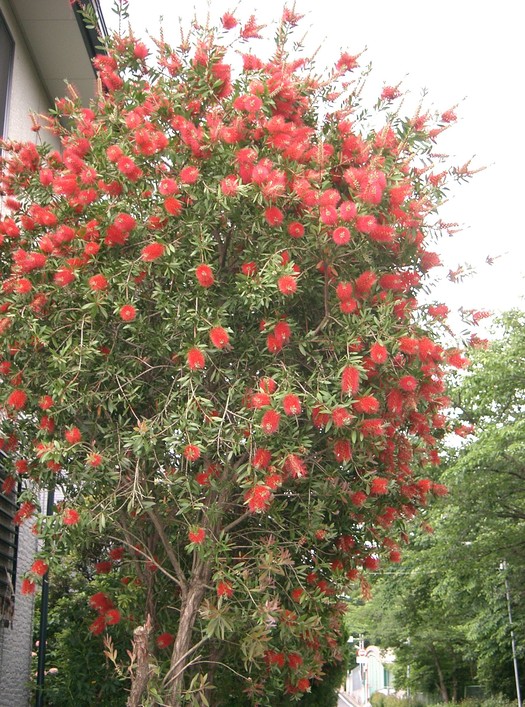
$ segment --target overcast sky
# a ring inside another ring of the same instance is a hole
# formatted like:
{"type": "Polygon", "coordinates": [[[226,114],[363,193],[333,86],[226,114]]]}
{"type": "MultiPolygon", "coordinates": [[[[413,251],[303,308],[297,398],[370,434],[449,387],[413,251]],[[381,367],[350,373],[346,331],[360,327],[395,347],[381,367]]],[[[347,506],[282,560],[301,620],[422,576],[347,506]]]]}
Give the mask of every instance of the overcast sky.
{"type": "MultiPolygon", "coordinates": [[[[525,219],[522,213],[525,202],[522,178],[525,155],[523,132],[522,85],[525,66],[521,25],[517,18],[515,1],[505,0],[495,3],[484,0],[443,0],[433,3],[417,0],[377,0],[373,2],[346,0],[298,0],[295,10],[306,15],[303,26],[308,33],[307,46],[320,49],[318,66],[334,63],[342,50],[355,54],[367,48],[361,62],[374,64],[371,83],[379,92],[383,85],[396,85],[400,80],[417,100],[424,88],[428,89],[427,104],[441,112],[457,104],[458,123],[438,143],[439,151],[454,155],[456,164],[463,164],[473,157],[472,167],[487,167],[467,184],[454,189],[450,201],[441,212],[444,221],[461,223],[463,230],[453,238],[444,240],[439,247],[445,267],[441,269],[443,282],[435,291],[435,298],[454,307],[500,310],[525,306],[525,219]],[[478,274],[454,286],[445,275],[465,261],[474,267],[478,274]],[[486,262],[487,257],[495,259],[491,267],[486,262]]],[[[186,27],[194,12],[203,20],[209,8],[206,0],[184,3],[167,0],[130,0],[131,23],[136,34],[159,36],[160,16],[166,40],[176,44],[179,38],[179,16],[186,27]]],[[[244,21],[252,14],[266,24],[280,17],[283,4],[277,0],[228,2],[212,0],[211,17],[217,19],[228,9],[244,21]]],[[[113,0],[101,0],[107,24],[114,28],[113,0]]]]}

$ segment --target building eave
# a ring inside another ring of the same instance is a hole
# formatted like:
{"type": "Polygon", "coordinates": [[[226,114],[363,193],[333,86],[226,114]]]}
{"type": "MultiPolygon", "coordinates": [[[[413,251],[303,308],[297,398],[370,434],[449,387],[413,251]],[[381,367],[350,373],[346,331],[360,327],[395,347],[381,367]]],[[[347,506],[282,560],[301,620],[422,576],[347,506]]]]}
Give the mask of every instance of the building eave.
{"type": "Polygon", "coordinates": [[[96,11],[98,26],[97,30],[86,27],[79,11],[79,3],[66,0],[10,0],[10,4],[26,42],[45,90],[51,101],[65,94],[65,82],[72,84],[86,105],[95,94],[96,88],[96,79],[92,61],[95,54],[99,52],[97,35],[105,33],[105,27],[98,0],[91,0],[91,4],[96,11]]]}

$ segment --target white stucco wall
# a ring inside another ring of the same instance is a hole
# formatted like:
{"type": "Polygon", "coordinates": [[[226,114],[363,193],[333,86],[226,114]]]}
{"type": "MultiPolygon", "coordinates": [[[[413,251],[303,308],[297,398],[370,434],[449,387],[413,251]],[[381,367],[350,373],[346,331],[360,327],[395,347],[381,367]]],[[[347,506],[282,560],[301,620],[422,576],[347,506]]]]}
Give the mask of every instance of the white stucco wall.
{"type": "MultiPolygon", "coordinates": [[[[32,626],[34,607],[34,596],[21,596],[20,589],[22,577],[30,568],[36,551],[36,537],[31,533],[30,522],[20,527],[17,563],[17,575],[14,620],[12,628],[0,626],[0,707],[28,707],[30,698],[29,686],[32,644],[32,626]]],[[[15,49],[5,132],[8,137],[15,140],[35,142],[41,138],[31,130],[30,110],[36,113],[46,113],[50,107],[50,103],[22,35],[17,25],[8,0],[0,0],[0,9],[15,43],[15,49]]],[[[42,134],[42,140],[51,141],[50,134],[42,134]]]]}
{"type": "MultiPolygon", "coordinates": [[[[36,135],[31,129],[31,123],[28,112],[41,113],[46,113],[50,107],[49,99],[43,87],[23,37],[18,27],[8,0],[0,0],[0,9],[15,42],[15,50],[14,61],[7,115],[6,134],[10,139],[36,141],[36,135]]],[[[49,142],[51,137],[47,133],[43,138],[49,142]]]]}

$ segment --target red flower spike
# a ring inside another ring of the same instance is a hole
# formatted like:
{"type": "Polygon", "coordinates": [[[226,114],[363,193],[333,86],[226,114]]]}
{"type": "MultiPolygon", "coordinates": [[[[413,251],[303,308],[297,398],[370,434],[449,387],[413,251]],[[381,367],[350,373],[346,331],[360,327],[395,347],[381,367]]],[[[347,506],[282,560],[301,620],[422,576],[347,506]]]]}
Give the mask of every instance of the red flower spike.
{"type": "Polygon", "coordinates": [[[108,282],[106,278],[101,274],[97,274],[89,279],[88,283],[91,290],[96,291],[105,291],[108,287],[108,282]]]}
{"type": "Polygon", "coordinates": [[[289,394],[284,397],[282,402],[284,411],[286,415],[291,416],[300,414],[302,409],[300,400],[295,394],[289,394]]]}
{"type": "Polygon", "coordinates": [[[120,612],[117,608],[113,608],[106,612],[104,616],[105,621],[107,625],[114,625],[120,622],[122,617],[120,612]]]}
{"type": "Polygon", "coordinates": [[[274,434],[278,431],[280,420],[280,413],[274,410],[269,410],[265,412],[261,421],[261,427],[264,433],[269,435],[274,434]]]}
{"type": "Polygon", "coordinates": [[[141,259],[146,262],[151,262],[163,256],[165,252],[165,246],[161,243],[156,242],[148,245],[143,248],[141,252],[141,259]]]}
{"type": "Polygon", "coordinates": [[[357,393],[359,389],[360,379],[360,371],[356,367],[352,366],[346,366],[343,370],[341,381],[341,389],[343,393],[349,394],[353,396],[357,393]]]}
{"type": "Polygon", "coordinates": [[[78,427],[72,427],[66,431],[64,435],[66,440],[70,445],[74,445],[80,443],[82,440],[82,435],[78,427]]]}
{"type": "Polygon", "coordinates": [[[187,361],[188,367],[192,370],[199,370],[205,368],[205,357],[203,352],[199,348],[194,347],[189,350],[187,354],[187,361]]]}
{"type": "Polygon", "coordinates": [[[32,572],[38,576],[44,576],[48,570],[48,565],[42,559],[38,559],[33,562],[31,569],[31,573],[32,572]]]}
{"type": "Polygon", "coordinates": [[[135,320],[137,314],[136,309],[133,305],[128,304],[121,307],[119,311],[119,315],[123,321],[128,322],[135,320]]]}
{"type": "Polygon", "coordinates": [[[16,389],[7,397],[6,405],[16,410],[21,410],[25,408],[27,401],[27,395],[24,391],[20,389],[16,389]]]}
{"type": "Polygon", "coordinates": [[[79,522],[80,516],[77,510],[71,509],[65,509],[62,516],[62,520],[65,525],[71,525],[69,526],[75,525],[79,522]]]}
{"type": "Polygon", "coordinates": [[[382,345],[378,343],[374,343],[370,350],[370,357],[372,361],[376,364],[382,364],[386,362],[388,358],[388,352],[386,348],[382,345]]]}
{"type": "Polygon", "coordinates": [[[35,592],[36,586],[34,582],[28,578],[24,578],[22,581],[21,586],[21,594],[23,595],[27,595],[34,594],[35,592]]]}
{"type": "Polygon", "coordinates": [[[286,275],[278,278],[278,288],[283,295],[288,296],[294,294],[297,290],[297,281],[296,277],[290,275],[286,275]]]}
{"type": "Polygon", "coordinates": [[[158,648],[162,649],[167,648],[172,645],[175,639],[174,635],[168,632],[165,632],[156,637],[156,643],[158,648]]]}
{"type": "Polygon", "coordinates": [[[188,536],[190,543],[201,544],[203,543],[206,537],[206,532],[204,528],[200,527],[189,531],[188,536]]]}
{"type": "Polygon", "coordinates": [[[233,596],[234,592],[233,588],[230,582],[226,581],[220,581],[217,585],[217,596],[219,597],[224,596],[230,598],[233,596]]]}
{"type": "Polygon", "coordinates": [[[210,266],[206,264],[202,264],[197,267],[195,271],[196,277],[200,285],[205,288],[209,288],[214,284],[215,280],[213,272],[210,266]]]}
{"type": "Polygon", "coordinates": [[[198,460],[201,456],[201,452],[199,448],[195,445],[189,444],[183,449],[183,454],[186,459],[191,462],[198,460]]]}
{"type": "Polygon", "coordinates": [[[229,346],[229,336],[227,332],[224,328],[220,327],[213,327],[210,331],[209,335],[212,343],[215,347],[219,349],[223,349],[229,346]]]}

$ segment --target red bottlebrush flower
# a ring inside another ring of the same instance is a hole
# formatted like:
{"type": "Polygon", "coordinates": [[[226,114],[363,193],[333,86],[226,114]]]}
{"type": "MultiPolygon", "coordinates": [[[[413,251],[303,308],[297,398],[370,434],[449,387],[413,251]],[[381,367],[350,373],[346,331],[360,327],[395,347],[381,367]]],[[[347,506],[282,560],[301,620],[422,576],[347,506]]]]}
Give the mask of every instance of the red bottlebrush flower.
{"type": "Polygon", "coordinates": [[[258,484],[246,492],[244,497],[250,511],[253,512],[261,512],[266,510],[270,504],[272,496],[270,489],[265,484],[258,484]]]}
{"type": "Polygon", "coordinates": [[[156,242],[148,245],[143,248],[141,252],[141,259],[146,262],[150,262],[155,260],[163,256],[165,251],[165,247],[162,243],[156,242]]]}
{"type": "Polygon", "coordinates": [[[370,350],[370,357],[372,361],[376,364],[380,364],[385,363],[388,357],[388,352],[385,346],[378,343],[374,343],[370,350]]]}
{"type": "Polygon", "coordinates": [[[261,422],[261,427],[264,433],[269,435],[273,434],[278,431],[280,420],[280,413],[274,410],[269,410],[264,413],[261,422]]]}
{"type": "Polygon", "coordinates": [[[271,400],[270,396],[266,393],[262,392],[257,392],[251,396],[250,401],[250,407],[256,409],[260,409],[267,406],[271,405],[271,400]]]}
{"type": "Polygon", "coordinates": [[[108,282],[106,278],[101,274],[97,274],[90,278],[88,282],[90,289],[94,291],[102,291],[108,289],[108,282]]]}
{"type": "Polygon", "coordinates": [[[106,560],[95,563],[95,570],[97,574],[107,574],[112,571],[113,566],[112,562],[108,560],[106,560]]]}
{"type": "Polygon", "coordinates": [[[369,414],[374,413],[378,411],[380,406],[379,401],[373,395],[367,395],[369,396],[364,396],[356,400],[353,404],[353,408],[357,413],[364,414],[369,414]]]}
{"type": "Polygon", "coordinates": [[[183,205],[180,200],[173,196],[168,196],[164,201],[164,207],[167,212],[168,213],[173,216],[177,216],[181,213],[183,205]]]}
{"type": "Polygon", "coordinates": [[[119,310],[119,315],[123,321],[128,322],[133,321],[136,317],[137,314],[136,309],[133,305],[128,304],[121,307],[120,312],[119,310]]]}
{"type": "Polygon", "coordinates": [[[346,53],[342,53],[336,64],[337,70],[342,72],[351,71],[358,66],[358,57],[350,55],[346,53]]]}
{"type": "Polygon", "coordinates": [[[410,375],[406,375],[399,379],[398,384],[400,389],[406,392],[413,392],[418,388],[418,383],[415,377],[410,375]]]}
{"type": "Polygon", "coordinates": [[[236,175],[229,175],[221,180],[220,185],[221,192],[226,196],[233,196],[237,194],[239,187],[239,183],[236,175]]]}
{"type": "Polygon", "coordinates": [[[355,280],[355,286],[356,292],[360,295],[368,294],[377,281],[377,276],[371,271],[365,271],[355,280]]]}
{"type": "Polygon", "coordinates": [[[258,469],[266,469],[269,465],[271,461],[271,453],[269,450],[262,448],[256,448],[253,455],[252,462],[253,466],[258,469]]]}
{"type": "Polygon", "coordinates": [[[225,30],[229,30],[234,28],[238,23],[234,15],[227,11],[221,18],[221,22],[225,30]]]}
{"type": "Polygon", "coordinates": [[[36,586],[34,582],[28,578],[24,578],[22,581],[21,586],[21,594],[24,595],[29,595],[34,593],[36,588],[36,586]]]}
{"type": "Polygon", "coordinates": [[[328,225],[335,225],[338,221],[338,212],[335,206],[326,205],[320,207],[319,214],[320,219],[323,224],[328,225]]]}
{"type": "Polygon", "coordinates": [[[277,383],[273,378],[265,377],[260,380],[259,387],[261,391],[271,395],[275,392],[277,388],[277,383]]]}
{"type": "Polygon", "coordinates": [[[337,440],[334,444],[333,450],[336,460],[341,463],[348,461],[352,458],[352,449],[349,440],[337,440]]]}
{"type": "Polygon", "coordinates": [[[303,663],[303,659],[301,655],[297,653],[290,653],[287,658],[288,664],[291,670],[295,670],[299,668],[303,663]]]}
{"type": "Polygon", "coordinates": [[[339,209],[339,217],[344,221],[352,221],[356,217],[357,213],[357,205],[353,202],[349,201],[345,201],[340,204],[339,209]]]}
{"type": "Polygon", "coordinates": [[[372,479],[370,490],[371,495],[377,496],[380,495],[384,495],[388,493],[388,479],[383,477],[377,477],[377,476],[372,479]]]}
{"type": "Polygon", "coordinates": [[[65,509],[62,516],[62,520],[65,525],[75,525],[79,522],[80,516],[78,512],[74,509],[65,509]]]}
{"type": "Polygon", "coordinates": [[[162,649],[167,648],[173,643],[175,639],[174,635],[168,632],[161,633],[156,639],[156,643],[158,648],[162,649]]]}
{"type": "Polygon", "coordinates": [[[341,301],[345,301],[351,299],[353,294],[353,285],[349,282],[339,282],[336,288],[336,294],[337,298],[341,301]]]}
{"type": "Polygon", "coordinates": [[[300,238],[304,236],[305,230],[304,225],[298,222],[293,222],[288,225],[287,230],[289,235],[293,238],[300,238]]]}
{"type": "Polygon", "coordinates": [[[242,274],[246,276],[247,277],[252,277],[256,275],[257,271],[257,267],[255,262],[251,261],[246,263],[242,264],[241,269],[242,274]]]}
{"type": "Polygon", "coordinates": [[[15,469],[18,474],[24,474],[28,472],[29,466],[28,461],[25,459],[20,459],[15,462],[15,469]]]}
{"type": "Polygon", "coordinates": [[[303,594],[304,594],[304,590],[301,587],[293,589],[290,593],[290,595],[293,601],[298,602],[303,594]]]}
{"type": "Polygon", "coordinates": [[[22,410],[26,406],[27,400],[27,395],[24,390],[19,389],[15,389],[7,398],[6,405],[16,410],[22,410]]]}
{"type": "Polygon", "coordinates": [[[388,411],[393,414],[397,415],[401,414],[403,409],[404,399],[402,393],[398,389],[393,389],[387,394],[387,398],[386,402],[388,411]]]}
{"type": "Polygon", "coordinates": [[[265,485],[269,487],[271,490],[275,490],[281,486],[283,482],[283,477],[279,474],[268,474],[264,480],[265,485]]]}
{"type": "Polygon", "coordinates": [[[87,464],[92,467],[97,467],[101,466],[103,462],[103,456],[97,453],[93,452],[87,456],[87,464]]]}
{"type": "Polygon", "coordinates": [[[170,196],[178,192],[179,188],[177,183],[175,179],[166,177],[160,181],[159,186],[159,193],[163,196],[170,196]]]}
{"type": "Polygon", "coordinates": [[[65,432],[65,438],[68,443],[72,445],[78,444],[82,439],[82,435],[78,427],[72,427],[65,432]]]}
{"type": "Polygon", "coordinates": [[[335,427],[342,427],[348,424],[352,418],[352,416],[346,408],[342,407],[336,407],[332,412],[332,419],[335,427]]]}
{"type": "Polygon", "coordinates": [[[265,211],[265,219],[267,223],[271,226],[278,226],[282,224],[284,219],[283,213],[277,206],[268,207],[265,211]]]}
{"type": "Polygon", "coordinates": [[[344,245],[348,243],[351,239],[351,234],[348,228],[344,227],[345,226],[340,226],[333,231],[332,236],[332,240],[338,245],[344,245]]]}
{"type": "Polygon", "coordinates": [[[204,354],[199,348],[193,347],[188,351],[187,356],[187,361],[188,367],[192,370],[197,370],[205,368],[205,358],[204,354]]]}
{"type": "Polygon", "coordinates": [[[293,478],[302,478],[307,476],[308,472],[306,467],[304,463],[297,455],[293,454],[289,454],[286,458],[284,464],[284,468],[287,473],[293,478]]]}
{"type": "Polygon", "coordinates": [[[350,502],[357,507],[361,507],[366,502],[367,498],[368,497],[366,493],[362,491],[360,491],[353,493],[350,497],[350,502]]]}
{"type": "Polygon", "coordinates": [[[369,570],[374,571],[378,570],[380,565],[380,559],[376,556],[371,555],[365,557],[363,561],[363,567],[369,570]]]}
{"type": "Polygon", "coordinates": [[[108,553],[109,558],[113,561],[118,561],[122,559],[125,551],[123,547],[116,547],[111,549],[110,549],[108,553]]]}
{"type": "Polygon", "coordinates": [[[215,327],[210,330],[209,336],[212,343],[215,347],[219,349],[223,349],[229,345],[229,336],[227,332],[224,328],[220,327],[215,327]]]}
{"type": "Polygon", "coordinates": [[[444,496],[448,494],[448,489],[445,485],[436,483],[435,482],[432,486],[432,491],[435,495],[440,496],[444,496]]]}
{"type": "Polygon", "coordinates": [[[181,183],[188,184],[193,184],[198,180],[200,176],[200,172],[197,167],[189,165],[183,168],[182,168],[179,174],[179,179],[181,183]]]}
{"type": "Polygon", "coordinates": [[[457,350],[453,350],[446,353],[446,357],[447,363],[456,368],[464,368],[469,367],[470,363],[469,359],[464,356],[457,350]]]}
{"type": "Polygon", "coordinates": [[[341,388],[343,393],[354,395],[358,392],[359,388],[360,376],[360,371],[356,367],[352,366],[346,366],[343,370],[341,381],[341,388]]]}
{"type": "Polygon", "coordinates": [[[210,266],[206,264],[202,264],[196,267],[195,274],[197,279],[200,285],[205,288],[209,288],[214,284],[215,280],[213,272],[210,266]]]}
{"type": "Polygon", "coordinates": [[[201,452],[198,446],[190,444],[183,449],[183,454],[186,459],[191,462],[198,460],[201,456],[201,452]]]}
{"type": "Polygon", "coordinates": [[[291,337],[291,328],[287,321],[282,320],[278,322],[274,328],[273,334],[279,342],[283,344],[288,342],[291,337]]]}
{"type": "Polygon", "coordinates": [[[89,625],[89,631],[94,635],[99,635],[104,632],[105,627],[106,623],[104,616],[99,616],[89,625]]]}
{"type": "Polygon", "coordinates": [[[389,553],[389,560],[394,563],[398,563],[401,562],[402,556],[400,551],[395,549],[389,553]]]}
{"type": "Polygon", "coordinates": [[[286,275],[278,278],[278,288],[282,294],[286,296],[294,294],[297,290],[297,278],[291,275],[286,275]]]}
{"type": "Polygon", "coordinates": [[[206,537],[206,532],[204,528],[200,527],[189,531],[188,536],[190,543],[201,544],[203,543],[206,537]]]}
{"type": "Polygon", "coordinates": [[[65,287],[76,279],[75,273],[71,270],[67,268],[60,268],[54,275],[53,279],[55,283],[59,287],[65,287]]]}
{"type": "Polygon", "coordinates": [[[384,421],[380,418],[373,418],[364,420],[361,424],[361,431],[365,437],[376,436],[381,436],[385,433],[384,426],[384,421]]]}
{"type": "Polygon", "coordinates": [[[400,352],[410,355],[417,355],[419,348],[419,342],[417,339],[409,337],[401,337],[399,340],[399,348],[400,352]]]}
{"type": "Polygon", "coordinates": [[[113,603],[109,597],[103,592],[99,592],[89,597],[89,603],[92,608],[96,610],[100,613],[105,613],[114,607],[113,603]]]}
{"type": "Polygon", "coordinates": [[[121,620],[121,614],[119,610],[114,608],[106,612],[104,616],[105,621],[107,625],[113,625],[118,624],[121,620]]]}
{"type": "Polygon", "coordinates": [[[2,483],[1,489],[3,494],[8,495],[12,493],[16,486],[17,482],[15,478],[11,476],[7,476],[2,483]]]}
{"type": "Polygon", "coordinates": [[[44,576],[48,570],[48,564],[41,559],[36,559],[33,563],[30,571],[39,576],[44,576]]]}
{"type": "Polygon", "coordinates": [[[292,394],[287,394],[283,399],[283,408],[286,415],[291,416],[300,414],[302,409],[300,400],[296,395],[292,394]]]}
{"type": "Polygon", "coordinates": [[[230,582],[226,581],[220,581],[217,585],[217,596],[219,597],[224,596],[230,598],[233,596],[234,592],[233,588],[230,582]]]}
{"type": "Polygon", "coordinates": [[[39,424],[39,428],[49,434],[53,432],[55,428],[55,424],[52,418],[44,414],[40,420],[39,424]]]}

